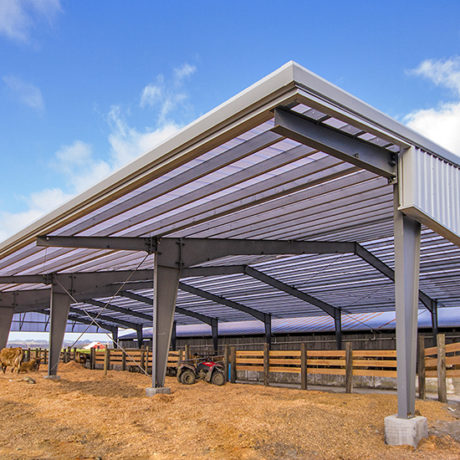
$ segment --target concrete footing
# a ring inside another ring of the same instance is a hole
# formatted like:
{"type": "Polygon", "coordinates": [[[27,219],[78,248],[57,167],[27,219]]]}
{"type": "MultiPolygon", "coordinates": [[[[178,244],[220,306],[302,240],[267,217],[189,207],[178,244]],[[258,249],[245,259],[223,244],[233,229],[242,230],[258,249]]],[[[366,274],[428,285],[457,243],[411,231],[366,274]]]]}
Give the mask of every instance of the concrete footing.
{"type": "Polygon", "coordinates": [[[397,415],[386,416],[384,420],[385,434],[385,442],[390,445],[410,445],[416,448],[421,439],[428,436],[428,429],[426,417],[418,416],[408,419],[398,418],[397,415]]]}
{"type": "Polygon", "coordinates": [[[171,393],[170,388],[166,387],[149,387],[145,389],[146,393],[147,396],[152,397],[157,394],[169,394],[171,393]]]}
{"type": "Polygon", "coordinates": [[[62,378],[58,375],[47,375],[43,377],[46,379],[55,380],[59,380],[62,378]]]}

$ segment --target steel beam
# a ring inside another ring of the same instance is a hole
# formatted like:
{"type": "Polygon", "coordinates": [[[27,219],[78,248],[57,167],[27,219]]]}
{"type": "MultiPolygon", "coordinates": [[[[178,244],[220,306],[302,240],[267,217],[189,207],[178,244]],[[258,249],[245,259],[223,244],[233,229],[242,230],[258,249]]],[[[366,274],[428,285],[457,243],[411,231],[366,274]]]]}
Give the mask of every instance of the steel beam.
{"type": "Polygon", "coordinates": [[[119,331],[118,327],[114,327],[112,331],[112,336],[113,346],[114,348],[118,348],[118,339],[119,331]]]}
{"type": "Polygon", "coordinates": [[[179,289],[192,294],[211,301],[218,304],[224,305],[228,307],[248,314],[261,321],[265,321],[265,313],[231,300],[225,298],[193,286],[180,282],[179,285],[179,289]]]}
{"type": "MultiPolygon", "coordinates": [[[[152,247],[156,248],[159,254],[162,254],[165,265],[171,268],[187,268],[200,263],[230,255],[283,255],[339,253],[354,253],[354,242],[300,241],[228,239],[178,238],[157,238],[153,237],[149,240],[152,247]]],[[[113,237],[66,237],[54,236],[52,237],[42,237],[39,241],[47,246],[101,249],[114,248],[121,250],[135,250],[135,238],[113,237]]],[[[145,238],[138,238],[137,251],[145,250],[145,238]]]]}
{"type": "MultiPolygon", "coordinates": [[[[187,316],[192,317],[209,325],[212,325],[213,318],[206,315],[179,307],[175,306],[175,311],[180,314],[187,316]]],[[[121,291],[120,295],[131,299],[148,305],[152,305],[153,301],[151,298],[131,292],[127,291],[121,291]]]]}
{"type": "Polygon", "coordinates": [[[6,347],[13,317],[14,309],[10,307],[0,307],[0,350],[6,347]]]}
{"type": "MultiPolygon", "coordinates": [[[[355,243],[355,255],[356,255],[375,268],[380,272],[393,281],[395,281],[395,274],[394,270],[365,248],[358,243],[355,243]]],[[[435,301],[429,296],[420,289],[418,292],[419,299],[430,312],[432,312],[435,301]]]]}
{"type": "Polygon", "coordinates": [[[112,325],[107,324],[99,320],[97,325],[91,320],[88,318],[81,317],[77,315],[69,314],[68,316],[68,320],[88,325],[91,325],[106,330],[110,332],[113,332],[114,326],[112,325]]]}
{"type": "Polygon", "coordinates": [[[156,248],[156,238],[124,237],[90,237],[56,236],[51,236],[45,235],[36,237],[36,242],[38,246],[47,247],[59,247],[76,248],[74,247],[93,249],[121,250],[138,251],[145,251],[149,253],[155,252],[156,248]]]}
{"type": "Polygon", "coordinates": [[[420,247],[421,225],[398,210],[399,203],[398,188],[394,186],[394,229],[395,251],[395,287],[396,321],[397,371],[398,418],[406,419],[415,415],[415,389],[416,369],[417,323],[420,247]]]}
{"type": "Polygon", "coordinates": [[[112,323],[115,325],[124,326],[122,327],[136,329],[140,324],[124,320],[101,314],[96,314],[85,311],[75,307],[70,307],[70,311],[75,314],[82,316],[86,316],[96,321],[100,320],[108,323],[112,323]]]}
{"type": "Polygon", "coordinates": [[[52,378],[57,376],[58,365],[67,323],[71,299],[67,294],[60,292],[57,287],[53,284],[50,295],[50,323],[49,348],[48,377],[52,378]]]}
{"type": "Polygon", "coordinates": [[[388,178],[396,178],[396,166],[397,158],[395,154],[386,149],[347,134],[337,129],[317,123],[309,118],[293,111],[280,108],[276,108],[275,113],[275,125],[272,131],[306,145],[324,152],[346,162],[388,178]]]}
{"type": "Polygon", "coordinates": [[[84,303],[93,305],[101,308],[120,313],[144,320],[150,322],[153,320],[153,316],[140,312],[108,303],[107,303],[93,299],[85,299],[84,303]]]}
{"type": "Polygon", "coordinates": [[[340,311],[338,308],[331,305],[304,292],[282,282],[251,267],[247,266],[245,270],[246,274],[258,280],[290,295],[319,308],[334,318],[335,318],[340,311]]]}

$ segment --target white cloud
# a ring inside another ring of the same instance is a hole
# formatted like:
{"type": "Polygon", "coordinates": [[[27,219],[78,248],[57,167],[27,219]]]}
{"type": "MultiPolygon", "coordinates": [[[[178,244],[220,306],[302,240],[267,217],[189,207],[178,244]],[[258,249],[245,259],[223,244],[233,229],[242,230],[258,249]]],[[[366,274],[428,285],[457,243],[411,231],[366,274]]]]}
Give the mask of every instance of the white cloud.
{"type": "Polygon", "coordinates": [[[460,56],[443,60],[425,60],[416,68],[410,71],[409,74],[423,77],[428,79],[438,86],[444,87],[451,90],[454,96],[454,100],[449,102],[442,102],[436,107],[432,108],[415,110],[407,115],[404,120],[408,126],[434,141],[447,149],[460,156],[460,100],[457,99],[460,97],[460,56]]]}
{"type": "Polygon", "coordinates": [[[188,96],[187,92],[183,88],[185,78],[190,76],[196,71],[196,67],[185,62],[183,65],[174,69],[172,78],[168,80],[161,74],[157,76],[155,82],[150,83],[143,88],[141,95],[139,104],[141,108],[150,107],[158,109],[158,123],[163,124],[167,123],[168,118],[174,110],[184,103],[188,96]]]}
{"type": "Polygon", "coordinates": [[[410,71],[411,74],[422,76],[430,80],[437,85],[451,89],[460,97],[460,57],[455,57],[444,60],[431,60],[429,59],[424,61],[416,68],[410,71]]]}
{"type": "Polygon", "coordinates": [[[71,198],[72,194],[67,194],[57,187],[53,189],[45,189],[41,191],[33,193],[29,196],[25,197],[21,197],[23,201],[26,201],[28,208],[22,212],[15,213],[0,211],[0,241],[2,241],[19,230],[25,227],[45,214],[51,211],[71,198]]]}
{"type": "Polygon", "coordinates": [[[40,111],[44,110],[44,106],[45,108],[43,97],[40,89],[34,85],[23,80],[17,77],[11,75],[3,77],[3,81],[12,93],[18,98],[20,102],[29,107],[35,110],[40,111]]]}
{"type": "Polygon", "coordinates": [[[460,102],[443,103],[437,108],[424,109],[412,112],[405,117],[405,121],[408,126],[434,141],[454,153],[460,156],[460,102]]]}
{"type": "Polygon", "coordinates": [[[164,123],[155,128],[145,129],[144,131],[140,131],[135,128],[129,126],[122,116],[120,107],[114,105],[109,112],[109,122],[112,128],[112,132],[109,136],[109,141],[111,148],[112,164],[114,168],[118,168],[124,165],[155,147],[178,131],[181,127],[173,122],[164,123]]]}
{"type": "Polygon", "coordinates": [[[174,73],[177,80],[180,81],[186,77],[190,76],[191,75],[196,71],[196,67],[187,63],[184,63],[183,65],[175,69],[174,68],[174,73]]]}
{"type": "Polygon", "coordinates": [[[29,40],[30,29],[33,27],[35,20],[45,19],[50,23],[61,10],[60,0],[0,0],[0,33],[9,38],[17,41],[26,42],[29,40]]]}

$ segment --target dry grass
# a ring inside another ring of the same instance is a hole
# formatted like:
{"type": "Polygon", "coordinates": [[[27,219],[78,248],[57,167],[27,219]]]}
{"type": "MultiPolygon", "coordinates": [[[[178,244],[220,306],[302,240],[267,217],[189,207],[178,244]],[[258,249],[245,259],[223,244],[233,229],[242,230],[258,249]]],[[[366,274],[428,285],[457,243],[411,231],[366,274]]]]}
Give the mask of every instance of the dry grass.
{"type": "MultiPolygon", "coordinates": [[[[151,383],[145,375],[111,371],[107,377],[100,371],[89,371],[73,363],[61,366],[61,381],[43,380],[44,373],[30,374],[38,381],[35,386],[22,381],[23,376],[0,375],[0,459],[85,459],[89,458],[160,459],[195,458],[226,459],[271,459],[308,458],[329,459],[460,458],[460,445],[449,436],[439,437],[432,436],[422,442],[417,450],[407,447],[390,447],[383,443],[383,420],[385,416],[396,412],[396,397],[391,395],[336,394],[242,385],[213,386],[202,382],[190,387],[180,385],[170,377],[167,382],[173,393],[150,398],[144,397],[144,389],[151,383]]],[[[417,401],[417,409],[428,418],[430,426],[455,420],[442,403],[417,401]]]]}

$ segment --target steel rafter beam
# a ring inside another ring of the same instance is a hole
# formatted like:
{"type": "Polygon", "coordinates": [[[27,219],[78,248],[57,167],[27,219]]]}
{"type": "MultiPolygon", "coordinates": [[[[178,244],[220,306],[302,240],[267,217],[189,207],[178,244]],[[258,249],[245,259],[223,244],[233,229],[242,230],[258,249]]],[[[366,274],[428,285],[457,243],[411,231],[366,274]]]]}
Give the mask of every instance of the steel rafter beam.
{"type": "MultiPolygon", "coordinates": [[[[151,246],[166,257],[162,260],[172,268],[185,268],[225,256],[234,255],[282,255],[311,254],[354,253],[354,242],[300,241],[268,240],[226,239],[180,238],[161,238],[151,237],[151,246]]],[[[126,238],[121,237],[72,237],[51,236],[37,238],[37,244],[41,246],[104,249],[115,247],[120,250],[134,250],[145,251],[145,238],[137,238],[138,242],[136,250],[135,238],[127,238],[129,241],[125,243],[126,238]],[[113,241],[121,238],[118,242],[113,241]]]]}
{"type": "Polygon", "coordinates": [[[74,314],[82,316],[86,316],[97,321],[101,320],[108,323],[112,323],[118,326],[122,326],[128,328],[137,329],[140,325],[137,323],[133,323],[128,321],[115,318],[105,315],[100,314],[100,315],[84,311],[78,308],[74,307],[70,307],[70,312],[74,313],[74,314]]]}
{"type": "Polygon", "coordinates": [[[301,114],[282,108],[275,108],[275,125],[271,131],[331,155],[346,162],[388,178],[395,178],[397,174],[396,168],[397,162],[397,155],[393,152],[350,135],[332,127],[323,125],[301,114]]]}
{"type": "MultiPolygon", "coordinates": [[[[355,242],[355,249],[354,253],[358,256],[363,260],[383,274],[388,278],[394,282],[395,280],[395,271],[390,267],[369,251],[359,244],[355,242]]],[[[419,290],[418,295],[419,299],[428,310],[432,313],[436,305],[436,300],[433,299],[421,290],[419,290]]]]}
{"type": "MultiPolygon", "coordinates": [[[[198,319],[200,321],[212,326],[217,320],[216,318],[210,317],[206,315],[189,310],[181,308],[176,306],[175,311],[180,314],[198,319]]],[[[120,295],[145,304],[152,306],[154,300],[148,297],[137,294],[127,291],[121,291],[120,295]]]]}
{"type": "Polygon", "coordinates": [[[131,310],[127,308],[121,307],[108,303],[107,303],[93,299],[84,300],[84,303],[89,304],[109,310],[145,320],[151,323],[153,320],[153,316],[144,313],[131,310]]]}
{"type": "Polygon", "coordinates": [[[246,274],[264,283],[273,287],[278,290],[285,292],[290,295],[304,301],[321,309],[335,319],[340,312],[338,308],[327,303],[293,287],[282,282],[251,267],[247,266],[245,270],[246,274]]]}
{"type": "Polygon", "coordinates": [[[111,332],[115,329],[115,326],[99,321],[98,320],[98,324],[96,324],[89,319],[90,318],[86,319],[77,315],[69,314],[68,319],[69,321],[73,321],[84,324],[99,327],[111,332]]]}
{"type": "Polygon", "coordinates": [[[214,294],[209,292],[181,282],[179,284],[179,289],[183,291],[187,292],[200,297],[228,307],[248,314],[261,321],[265,322],[267,314],[258,310],[251,308],[239,303],[214,294]]]}

